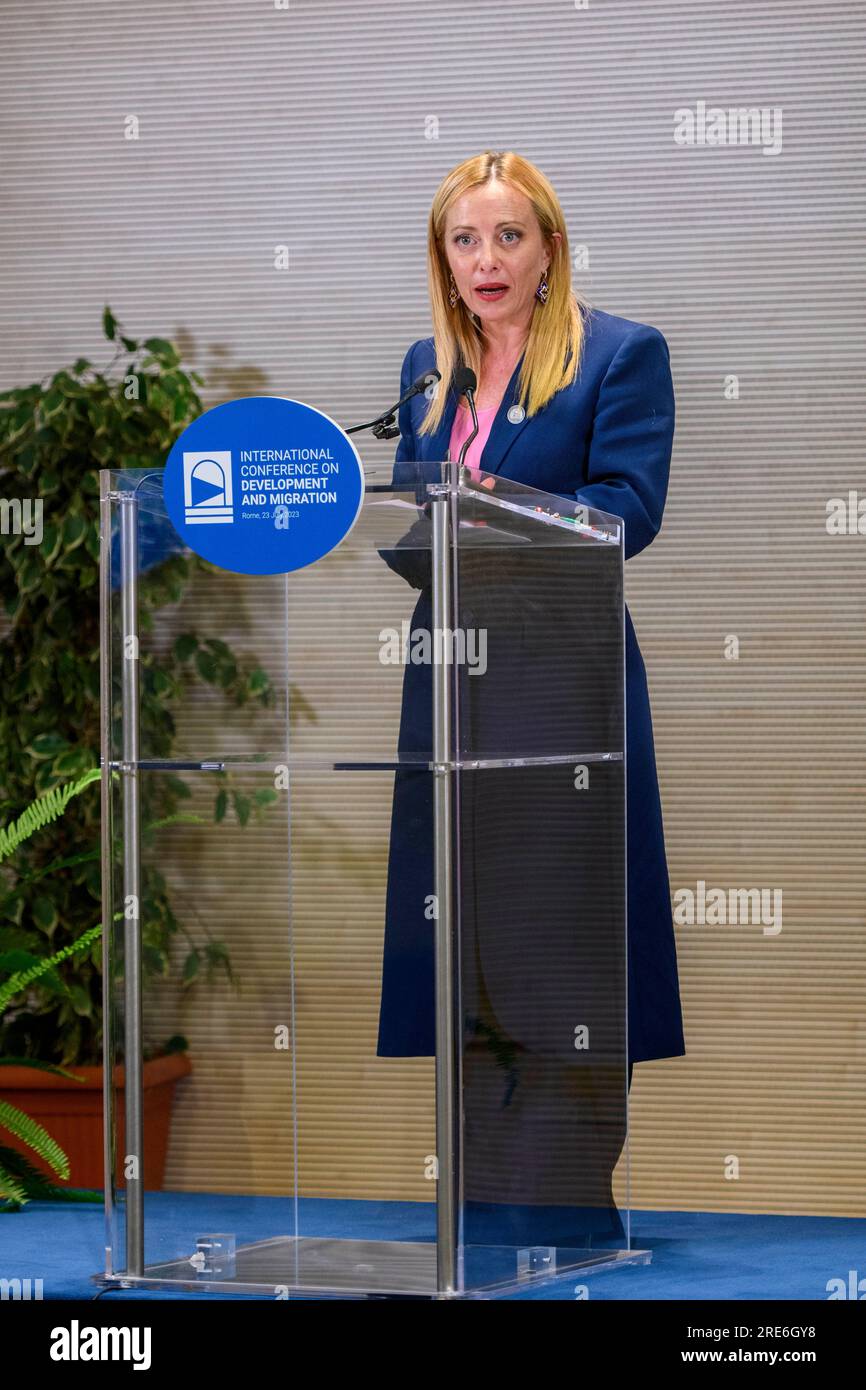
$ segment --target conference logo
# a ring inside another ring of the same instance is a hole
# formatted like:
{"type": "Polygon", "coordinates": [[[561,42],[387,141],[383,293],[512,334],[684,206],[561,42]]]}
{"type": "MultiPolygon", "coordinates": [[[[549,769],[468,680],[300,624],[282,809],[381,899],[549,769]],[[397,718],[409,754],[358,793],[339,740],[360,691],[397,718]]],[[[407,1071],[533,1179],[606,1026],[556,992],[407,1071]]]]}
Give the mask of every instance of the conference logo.
{"type": "Polygon", "coordinates": [[[352,441],[330,417],[312,407],[286,398],[263,396],[240,398],[215,407],[193,421],[174,442],[163,472],[163,493],[168,518],[188,548],[220,568],[249,575],[283,574],[304,568],[327,555],[345,540],[359,516],[365,492],[362,464],[352,441]]]}
{"type": "Polygon", "coordinates": [[[231,451],[184,451],[183,456],[183,468],[185,519],[187,525],[232,523],[234,519],[231,461],[231,451]]]}

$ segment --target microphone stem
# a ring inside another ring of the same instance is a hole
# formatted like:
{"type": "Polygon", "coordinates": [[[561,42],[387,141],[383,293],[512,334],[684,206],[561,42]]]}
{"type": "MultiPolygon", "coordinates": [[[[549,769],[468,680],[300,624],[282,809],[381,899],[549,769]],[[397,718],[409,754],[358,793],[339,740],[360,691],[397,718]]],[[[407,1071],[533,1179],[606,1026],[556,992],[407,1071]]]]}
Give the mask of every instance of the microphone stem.
{"type": "Polygon", "coordinates": [[[474,398],[474,390],[471,388],[467,388],[464,393],[469,404],[473,425],[472,431],[464,442],[461,449],[458,459],[458,476],[464,464],[464,459],[468,449],[478,433],[479,426],[476,408],[474,398]]]}

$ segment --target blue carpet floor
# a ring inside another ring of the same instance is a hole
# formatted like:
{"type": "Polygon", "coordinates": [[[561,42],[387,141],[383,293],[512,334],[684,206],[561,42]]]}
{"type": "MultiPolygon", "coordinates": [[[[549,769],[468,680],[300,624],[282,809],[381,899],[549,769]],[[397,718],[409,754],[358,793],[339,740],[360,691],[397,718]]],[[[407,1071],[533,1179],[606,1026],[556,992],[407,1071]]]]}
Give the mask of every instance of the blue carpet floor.
{"type": "MultiPolygon", "coordinates": [[[[866,1277],[866,1219],[639,1211],[632,1213],[632,1246],[652,1250],[652,1264],[599,1272],[583,1278],[591,1300],[827,1300],[829,1280],[866,1277]]],[[[89,1278],[103,1269],[104,1221],[102,1206],[33,1202],[20,1212],[0,1215],[0,1278],[42,1278],[45,1300],[93,1298],[99,1287],[89,1278]]],[[[204,1232],[236,1232],[240,1243],[291,1231],[294,1203],[284,1198],[178,1193],[150,1193],[146,1195],[147,1259],[169,1259],[195,1248],[195,1238],[204,1232]]],[[[426,1241],[433,1239],[434,1208],[419,1204],[304,1199],[300,1204],[303,1234],[361,1238],[385,1237],[426,1241]]],[[[574,1299],[575,1276],[509,1296],[516,1299],[574,1299]]],[[[135,1298],[202,1298],[208,1295],[142,1291],[135,1298]]],[[[130,1299],[131,1292],[110,1288],[102,1300],[130,1299]]]]}

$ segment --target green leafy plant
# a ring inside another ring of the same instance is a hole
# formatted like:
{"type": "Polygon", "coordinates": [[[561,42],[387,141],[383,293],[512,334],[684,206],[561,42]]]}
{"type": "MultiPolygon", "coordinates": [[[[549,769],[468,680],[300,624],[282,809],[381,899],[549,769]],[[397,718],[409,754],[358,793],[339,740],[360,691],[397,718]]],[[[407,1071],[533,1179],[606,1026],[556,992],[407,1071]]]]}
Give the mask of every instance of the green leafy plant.
{"type": "MultiPolygon", "coordinates": [[[[115,351],[104,368],[83,358],[37,384],[0,393],[0,484],[4,524],[0,542],[0,803],[0,823],[7,822],[31,801],[57,790],[66,779],[88,777],[99,761],[98,468],[160,469],[178,434],[201,410],[198,374],[184,371],[176,348],[164,338],[129,338],[106,307],[102,329],[115,351]],[[45,514],[41,538],[25,533],[23,519],[38,500],[45,514]],[[8,516],[23,518],[17,529],[6,524],[8,516]]],[[[101,896],[98,797],[76,796],[31,839],[23,836],[0,869],[0,955],[22,952],[38,959],[85,939],[101,896]]],[[[34,981],[23,1004],[0,1018],[0,1054],[65,1066],[101,1061],[101,946],[95,938],[34,981]]],[[[203,680],[235,704],[270,704],[274,695],[265,671],[240,664],[224,641],[187,632],[163,655],[141,649],[141,740],[155,758],[171,758],[175,729],[172,707],[190,682],[203,680]]],[[[225,944],[175,916],[165,878],[148,855],[143,867],[141,911],[144,967],[151,974],[169,975],[175,939],[181,945],[180,984],[187,989],[220,973],[235,980],[225,944]]],[[[152,631],[154,612],[180,600],[195,569],[213,569],[196,555],[170,552],[139,576],[139,616],[142,635],[152,631]]],[[[181,777],[161,773],[144,780],[141,805],[148,836],[184,818],[178,807],[192,793],[181,777]]],[[[265,789],[249,799],[218,774],[213,817],[223,819],[230,809],[241,824],[262,813],[276,794],[265,789]]]]}
{"type": "MultiPolygon", "coordinates": [[[[26,1008],[26,997],[38,982],[46,993],[60,998],[71,989],[56,968],[92,947],[97,948],[103,933],[103,922],[96,923],[78,939],[45,958],[19,948],[0,953],[0,975],[11,972],[0,984],[0,1020],[15,1015],[16,999],[25,1000],[19,1007],[26,1008]]],[[[62,1188],[51,1182],[20,1150],[0,1143],[0,1211],[17,1210],[32,1198],[101,1201],[98,1195],[62,1188]]],[[[26,840],[62,816],[71,802],[102,776],[97,767],[80,778],[48,791],[34,801],[10,826],[0,828],[0,863],[15,853],[26,840]]],[[[67,1155],[43,1127],[12,1103],[0,1099],[0,1127],[29,1147],[63,1180],[70,1178],[67,1155]]],[[[85,1080],[66,1069],[38,1059],[0,1056],[0,1066],[26,1066],[76,1081],[85,1080]]],[[[174,1036],[162,1049],[164,1053],[186,1049],[186,1039],[174,1036]]],[[[202,817],[181,817],[204,825],[202,817]]],[[[116,912],[115,921],[124,915],[116,912]]]]}
{"type": "MultiPolygon", "coordinates": [[[[0,975],[10,971],[9,977],[0,983],[0,1019],[16,998],[29,990],[41,979],[46,990],[62,994],[64,985],[57,971],[58,966],[96,943],[103,933],[100,922],[90,928],[82,937],[47,957],[39,957],[20,949],[0,953],[0,975]]],[[[0,861],[7,859],[30,837],[63,814],[70,801],[101,777],[99,769],[93,769],[81,778],[49,791],[28,806],[13,824],[0,830],[0,861]]],[[[20,1150],[0,1143],[0,1211],[17,1210],[34,1197],[73,1199],[80,1195],[53,1184],[20,1150]]],[[[32,1149],[61,1179],[69,1180],[68,1157],[45,1129],[18,1107],[0,1098],[0,1127],[32,1149]]],[[[35,1059],[0,1057],[0,1066],[23,1065],[73,1080],[82,1080],[66,1069],[35,1059]]],[[[80,1200],[100,1200],[95,1194],[85,1194],[80,1200]]]]}
{"type": "MultiPolygon", "coordinates": [[[[0,1212],[20,1211],[27,1202],[35,1198],[101,1202],[100,1194],[61,1187],[53,1182],[20,1150],[0,1142],[0,1212]]],[[[102,924],[98,923],[77,941],[41,960],[29,960],[25,953],[8,953],[0,959],[0,970],[8,969],[17,956],[19,964],[10,977],[0,985],[0,1016],[17,994],[33,986],[40,977],[50,977],[52,989],[62,989],[56,967],[87,948],[102,935],[102,924]]],[[[18,1107],[0,1098],[0,1127],[29,1147],[47,1164],[60,1179],[68,1181],[70,1174],[68,1157],[46,1130],[18,1107]]],[[[39,1060],[0,1057],[0,1087],[3,1066],[27,1066],[72,1080],[84,1080],[65,1069],[39,1060]]],[[[68,794],[77,794],[73,788],[68,794]]]]}

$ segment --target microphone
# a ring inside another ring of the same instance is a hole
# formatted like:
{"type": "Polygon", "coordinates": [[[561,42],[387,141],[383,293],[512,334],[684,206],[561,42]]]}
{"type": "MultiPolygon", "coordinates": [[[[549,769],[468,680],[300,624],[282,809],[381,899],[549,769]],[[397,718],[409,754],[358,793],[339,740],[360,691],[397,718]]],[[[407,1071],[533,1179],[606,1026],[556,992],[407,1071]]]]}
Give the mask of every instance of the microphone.
{"type": "Polygon", "coordinates": [[[371,421],[351,427],[344,432],[349,435],[371,428],[377,438],[390,439],[397,437],[400,433],[399,426],[395,426],[395,417],[398,410],[413,397],[426,391],[433,382],[441,380],[441,374],[436,368],[432,368],[417,378],[396,404],[371,421]]]}
{"type": "Polygon", "coordinates": [[[432,368],[419,376],[398,403],[396,409],[415,395],[423,393],[430,385],[441,380],[441,374],[436,368],[432,368]]]}
{"type": "Polygon", "coordinates": [[[458,469],[458,478],[467,451],[478,432],[479,426],[474,398],[474,394],[477,387],[477,377],[473,370],[466,366],[461,366],[455,372],[453,379],[454,388],[458,395],[465,395],[469,404],[473,425],[473,429],[463,444],[457,461],[458,469]]]}

